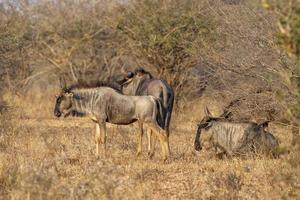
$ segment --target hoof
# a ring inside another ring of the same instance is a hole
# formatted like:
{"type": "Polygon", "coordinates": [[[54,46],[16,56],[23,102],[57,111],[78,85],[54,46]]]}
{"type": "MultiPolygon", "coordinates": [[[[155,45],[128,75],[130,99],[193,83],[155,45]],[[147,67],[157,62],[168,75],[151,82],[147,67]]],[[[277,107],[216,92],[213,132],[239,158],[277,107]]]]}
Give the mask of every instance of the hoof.
{"type": "Polygon", "coordinates": [[[195,147],[194,147],[196,151],[201,151],[202,150],[202,146],[195,144],[195,147]]]}
{"type": "Polygon", "coordinates": [[[148,156],[151,160],[153,158],[154,154],[154,152],[148,152],[148,156]]]}
{"type": "Polygon", "coordinates": [[[141,151],[138,151],[136,154],[137,157],[141,156],[141,151]]]}
{"type": "Polygon", "coordinates": [[[164,158],[163,159],[163,163],[166,164],[168,160],[168,158],[166,157],[164,158]]]}

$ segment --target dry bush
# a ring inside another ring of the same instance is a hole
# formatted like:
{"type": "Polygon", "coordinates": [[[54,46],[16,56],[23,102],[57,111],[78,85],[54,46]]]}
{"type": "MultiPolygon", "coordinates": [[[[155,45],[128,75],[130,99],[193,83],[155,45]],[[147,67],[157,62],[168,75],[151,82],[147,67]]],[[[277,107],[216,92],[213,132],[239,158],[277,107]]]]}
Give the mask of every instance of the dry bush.
{"type": "Polygon", "coordinates": [[[218,28],[215,34],[219,36],[209,48],[200,49],[199,56],[198,69],[190,73],[201,73],[203,79],[198,88],[203,88],[203,82],[206,88],[205,93],[215,99],[219,100],[223,107],[233,112],[236,119],[257,119],[261,118],[268,119],[276,119],[285,118],[284,114],[287,106],[290,102],[289,80],[290,68],[285,68],[282,63],[281,57],[274,44],[276,31],[274,24],[274,15],[264,12],[253,5],[255,3],[248,1],[241,1],[237,4],[233,5],[223,1],[216,1],[207,3],[208,14],[217,21],[218,28]]]}
{"type": "Polygon", "coordinates": [[[59,75],[65,75],[70,83],[76,81],[80,78],[84,77],[87,79],[104,79],[114,74],[116,67],[119,67],[119,57],[113,47],[116,38],[114,32],[110,27],[106,25],[105,19],[115,4],[109,1],[101,0],[95,2],[85,1],[79,1],[75,2],[65,1],[45,1],[33,2],[23,1],[12,3],[3,0],[1,16],[0,63],[0,68],[1,80],[0,88],[2,96],[9,102],[10,106],[16,106],[22,109],[27,117],[39,116],[48,117],[52,115],[52,110],[54,94],[57,93],[58,79],[59,75]],[[5,91],[9,93],[4,95],[5,91]],[[41,110],[47,111],[42,113],[41,110]]]}
{"type": "Polygon", "coordinates": [[[155,76],[167,79],[174,88],[176,95],[176,104],[179,111],[184,110],[190,106],[190,101],[197,98],[201,99],[203,93],[210,98],[218,100],[223,107],[233,112],[236,119],[267,119],[274,120],[291,119],[286,111],[289,105],[295,102],[296,96],[291,93],[291,67],[289,60],[279,54],[276,45],[276,18],[272,13],[268,13],[258,7],[260,1],[228,1],[220,0],[212,2],[208,1],[173,0],[167,1],[129,1],[125,3],[112,2],[104,0],[90,1],[83,0],[74,2],[68,1],[40,1],[35,3],[24,1],[15,4],[3,3],[1,23],[1,50],[0,61],[4,67],[0,69],[3,85],[11,85],[13,92],[25,88],[25,96],[30,96],[34,99],[53,99],[43,93],[42,97],[33,97],[40,94],[37,84],[49,83],[44,91],[53,90],[57,87],[57,75],[65,74],[71,83],[82,77],[86,79],[104,79],[117,73],[123,65],[131,69],[137,66],[146,66],[155,76]]]}
{"type": "Polygon", "coordinates": [[[30,24],[28,17],[21,14],[15,7],[7,5],[9,7],[5,8],[4,6],[0,7],[0,71],[0,91],[6,88],[10,90],[15,90],[20,87],[19,83],[31,74],[30,66],[28,66],[29,62],[29,55],[28,51],[31,47],[31,40],[27,29],[29,22],[30,24]]]}
{"type": "Polygon", "coordinates": [[[175,92],[180,99],[181,96],[183,83],[184,85],[188,78],[186,71],[195,65],[197,58],[197,49],[201,48],[206,44],[213,41],[214,35],[214,24],[213,19],[201,12],[203,2],[186,0],[182,1],[175,0],[169,1],[163,1],[157,0],[153,1],[148,0],[134,1],[128,5],[125,4],[119,11],[120,14],[117,19],[116,28],[125,41],[123,45],[123,54],[128,54],[143,63],[160,77],[165,78],[174,88],[175,92]]]}
{"type": "Polygon", "coordinates": [[[285,2],[274,0],[262,1],[264,7],[268,10],[272,10],[272,12],[276,13],[278,17],[277,21],[277,25],[279,30],[277,36],[277,41],[278,45],[282,48],[287,55],[294,60],[296,60],[295,63],[296,67],[291,69],[292,74],[290,79],[292,87],[291,90],[296,97],[295,101],[289,104],[290,114],[293,119],[293,124],[296,126],[294,132],[299,135],[299,124],[300,112],[299,108],[300,102],[300,81],[299,77],[300,71],[300,31],[299,33],[300,25],[300,0],[292,0],[285,2]]]}
{"type": "Polygon", "coordinates": [[[116,50],[110,46],[111,39],[115,39],[114,29],[113,31],[106,24],[105,19],[112,8],[114,4],[109,1],[100,0],[95,2],[85,1],[72,2],[68,1],[41,1],[34,3],[30,3],[26,1],[10,4],[8,0],[3,2],[1,24],[1,55],[0,60],[4,63],[0,73],[13,80],[4,80],[8,83],[14,81],[26,85],[39,80],[58,75],[63,74],[76,81],[79,73],[88,74],[93,73],[94,77],[100,76],[103,78],[113,72],[112,66],[117,62],[112,58],[116,57],[116,50]],[[20,73],[23,72],[23,75],[19,80],[14,73],[20,73]]]}
{"type": "Polygon", "coordinates": [[[33,12],[37,17],[35,37],[36,43],[36,53],[39,57],[40,61],[49,63],[49,70],[45,66],[39,67],[39,73],[54,74],[52,73],[60,74],[64,73],[76,81],[78,78],[78,73],[92,73],[104,77],[107,71],[111,70],[111,64],[115,55],[115,49],[111,48],[108,41],[114,39],[114,31],[109,29],[105,23],[105,19],[112,3],[108,1],[94,1],[96,2],[84,1],[73,2],[67,1],[57,1],[42,2],[38,6],[34,6],[33,12]]]}

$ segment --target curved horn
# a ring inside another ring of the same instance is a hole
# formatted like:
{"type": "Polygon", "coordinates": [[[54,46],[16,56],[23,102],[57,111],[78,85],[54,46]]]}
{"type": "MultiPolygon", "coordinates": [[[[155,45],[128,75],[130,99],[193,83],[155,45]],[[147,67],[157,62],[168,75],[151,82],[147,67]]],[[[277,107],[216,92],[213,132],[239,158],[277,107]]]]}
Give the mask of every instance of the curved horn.
{"type": "Polygon", "coordinates": [[[126,74],[127,72],[124,67],[124,65],[122,65],[121,70],[122,73],[126,74]]]}
{"type": "Polygon", "coordinates": [[[207,117],[212,117],[212,116],[209,110],[208,111],[208,107],[206,105],[204,112],[207,117]]]}
{"type": "Polygon", "coordinates": [[[121,68],[121,71],[124,75],[125,73],[126,78],[132,78],[134,76],[134,72],[130,71],[131,70],[126,70],[124,66],[124,64],[121,68]]]}
{"type": "Polygon", "coordinates": [[[223,114],[222,114],[218,117],[228,119],[232,114],[233,113],[227,110],[224,110],[223,114]]]}
{"type": "Polygon", "coordinates": [[[60,76],[59,80],[60,82],[60,88],[62,89],[66,88],[66,81],[64,76],[60,76]]]}

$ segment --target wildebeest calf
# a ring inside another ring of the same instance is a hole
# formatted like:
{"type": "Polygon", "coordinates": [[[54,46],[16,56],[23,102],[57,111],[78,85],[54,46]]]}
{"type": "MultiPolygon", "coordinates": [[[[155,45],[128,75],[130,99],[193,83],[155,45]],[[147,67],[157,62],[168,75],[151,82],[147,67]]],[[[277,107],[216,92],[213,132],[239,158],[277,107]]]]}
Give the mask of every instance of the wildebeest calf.
{"type": "Polygon", "coordinates": [[[201,130],[204,128],[209,136],[209,141],[211,145],[215,148],[216,153],[226,154],[227,156],[231,156],[239,154],[246,154],[251,152],[258,153],[265,153],[275,155],[275,151],[278,146],[278,143],[275,137],[269,132],[265,131],[265,126],[266,128],[269,122],[266,122],[259,124],[251,122],[230,122],[224,118],[227,116],[219,117],[212,117],[208,109],[206,108],[204,117],[198,125],[194,146],[195,150],[199,151],[202,149],[200,139],[201,130]]]}

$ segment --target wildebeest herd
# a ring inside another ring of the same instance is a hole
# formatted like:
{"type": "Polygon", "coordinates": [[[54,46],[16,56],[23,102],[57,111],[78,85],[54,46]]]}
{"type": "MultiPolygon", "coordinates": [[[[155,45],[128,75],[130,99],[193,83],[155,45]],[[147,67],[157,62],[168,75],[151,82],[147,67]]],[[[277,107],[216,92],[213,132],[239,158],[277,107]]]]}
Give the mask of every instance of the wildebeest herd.
{"type": "MultiPolygon", "coordinates": [[[[125,125],[133,123],[137,121],[139,125],[139,132],[138,140],[137,155],[141,154],[142,146],[142,139],[145,127],[147,131],[148,145],[148,154],[151,158],[154,154],[154,148],[155,138],[158,138],[161,147],[163,160],[167,160],[170,154],[169,140],[170,132],[170,123],[174,100],[174,92],[171,86],[164,80],[155,78],[148,72],[142,68],[138,68],[133,72],[129,71],[113,78],[114,81],[109,83],[97,82],[93,83],[81,82],[67,87],[65,81],[61,79],[61,92],[56,98],[54,113],[55,117],[80,116],[88,116],[96,125],[95,137],[96,149],[96,156],[99,156],[99,145],[102,144],[103,154],[106,155],[106,123],[125,125]]],[[[206,107],[205,115],[199,124],[196,134],[194,146],[196,151],[200,151],[202,148],[200,136],[203,129],[209,137],[209,142],[215,150],[216,154],[229,156],[246,154],[252,152],[257,153],[259,152],[274,155],[278,145],[276,138],[270,133],[265,130],[269,122],[264,122],[259,124],[252,122],[232,122],[228,119],[229,113],[225,113],[218,117],[213,117],[206,107]]]]}

